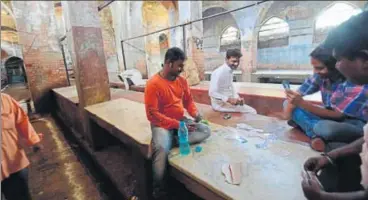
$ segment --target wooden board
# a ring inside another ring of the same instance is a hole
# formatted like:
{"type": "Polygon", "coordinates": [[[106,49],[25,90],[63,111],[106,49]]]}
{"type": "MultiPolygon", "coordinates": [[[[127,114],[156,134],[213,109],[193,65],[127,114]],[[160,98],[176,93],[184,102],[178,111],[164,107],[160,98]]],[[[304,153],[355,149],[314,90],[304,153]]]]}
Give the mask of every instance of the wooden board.
{"type": "Polygon", "coordinates": [[[100,119],[112,125],[141,145],[150,145],[152,137],[151,131],[150,124],[146,117],[144,104],[139,103],[129,100],[122,98],[90,106],[85,108],[88,112],[94,115],[100,119]]]}
{"type": "MultiPolygon", "coordinates": [[[[293,143],[277,140],[271,143],[269,149],[259,149],[254,146],[263,140],[259,138],[247,137],[248,143],[241,143],[237,141],[225,139],[225,137],[231,134],[230,131],[218,131],[215,130],[207,141],[201,144],[203,150],[199,153],[193,153],[189,156],[183,157],[178,154],[178,149],[173,149],[170,154],[169,159],[169,164],[192,179],[193,183],[197,182],[214,192],[220,197],[224,199],[243,199],[262,200],[266,199],[285,200],[296,200],[305,199],[301,187],[301,176],[302,166],[307,157],[319,155],[308,147],[293,143]],[[221,173],[221,168],[222,164],[231,162],[242,162],[242,183],[238,186],[229,184],[225,182],[225,178],[221,173]]],[[[198,195],[206,199],[205,193],[198,195]]],[[[224,128],[216,128],[220,130],[224,128]]]]}

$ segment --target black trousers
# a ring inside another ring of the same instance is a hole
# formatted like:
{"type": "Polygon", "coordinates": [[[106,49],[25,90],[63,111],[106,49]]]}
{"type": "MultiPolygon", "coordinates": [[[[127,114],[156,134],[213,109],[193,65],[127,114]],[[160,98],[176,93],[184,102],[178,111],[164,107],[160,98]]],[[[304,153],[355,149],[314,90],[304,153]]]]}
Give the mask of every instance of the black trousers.
{"type": "Polygon", "coordinates": [[[349,156],[337,159],[335,166],[329,166],[323,169],[318,177],[321,183],[324,187],[325,191],[330,192],[349,192],[362,190],[363,188],[360,183],[361,181],[361,169],[360,171],[361,159],[358,153],[357,155],[349,156]]]}
{"type": "Polygon", "coordinates": [[[2,194],[5,198],[7,200],[30,200],[32,199],[29,191],[28,184],[28,167],[17,172],[12,174],[1,182],[1,188],[2,194]]]}

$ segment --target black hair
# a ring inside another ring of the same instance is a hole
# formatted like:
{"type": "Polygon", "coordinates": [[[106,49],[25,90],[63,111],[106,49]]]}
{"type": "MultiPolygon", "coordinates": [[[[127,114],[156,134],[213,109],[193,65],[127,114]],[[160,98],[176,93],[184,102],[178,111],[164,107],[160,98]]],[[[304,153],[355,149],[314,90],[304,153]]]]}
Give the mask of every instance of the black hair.
{"type": "Polygon", "coordinates": [[[357,58],[362,58],[368,60],[368,54],[361,51],[368,50],[368,11],[364,11],[364,12],[352,17],[348,20],[344,22],[332,30],[331,30],[323,44],[325,48],[333,49],[335,58],[344,57],[353,60],[357,58]]]}
{"type": "Polygon", "coordinates": [[[168,49],[165,55],[165,63],[168,63],[173,62],[179,60],[184,60],[182,61],[186,60],[186,56],[184,52],[184,51],[179,48],[175,47],[173,47],[168,49]]]}
{"type": "Polygon", "coordinates": [[[335,65],[336,65],[337,60],[333,57],[332,50],[330,49],[325,48],[320,45],[321,46],[316,47],[310,54],[310,58],[311,57],[323,63],[327,68],[330,74],[334,74],[333,75],[342,79],[345,79],[343,75],[337,70],[335,65]]]}
{"type": "Polygon", "coordinates": [[[240,50],[238,49],[230,49],[228,50],[227,50],[226,54],[226,58],[228,59],[232,57],[241,58],[242,56],[242,54],[240,50]]]}
{"type": "Polygon", "coordinates": [[[336,60],[333,56],[332,54],[332,50],[331,49],[327,49],[320,46],[319,46],[313,50],[310,54],[310,58],[311,57],[318,60],[324,64],[328,69],[329,70],[337,69],[335,67],[337,61],[336,60]]]}

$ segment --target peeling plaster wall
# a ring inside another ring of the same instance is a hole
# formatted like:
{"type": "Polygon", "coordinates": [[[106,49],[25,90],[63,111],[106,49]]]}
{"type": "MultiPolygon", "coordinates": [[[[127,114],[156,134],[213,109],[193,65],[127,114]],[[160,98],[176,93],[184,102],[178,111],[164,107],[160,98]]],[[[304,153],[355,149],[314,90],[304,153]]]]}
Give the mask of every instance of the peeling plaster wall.
{"type": "MultiPolygon", "coordinates": [[[[186,50],[187,58],[182,76],[185,77],[190,85],[195,85],[199,83],[204,74],[201,76],[201,71],[203,74],[203,53],[201,49],[197,47],[195,39],[202,39],[202,22],[197,22],[192,24],[185,26],[185,38],[183,38],[183,30],[182,28],[177,31],[177,36],[176,38],[178,43],[181,43],[179,47],[183,48],[184,39],[186,41],[186,45],[185,50],[186,50]]],[[[198,19],[202,17],[200,12],[202,4],[199,2],[179,1],[179,18],[178,25],[196,19],[198,19]]]]}
{"type": "Polygon", "coordinates": [[[148,78],[148,73],[146,67],[146,63],[145,42],[143,38],[135,39],[124,42],[124,51],[126,66],[124,66],[124,61],[122,51],[121,40],[140,35],[144,34],[144,28],[142,20],[142,9],[143,1],[116,1],[112,3],[111,2],[110,7],[112,13],[114,32],[115,30],[115,41],[119,64],[121,65],[120,69],[122,72],[124,68],[129,69],[136,68],[142,73],[143,77],[148,78]]]}
{"type": "Polygon", "coordinates": [[[19,38],[19,42],[23,47],[23,55],[28,82],[32,98],[37,112],[47,112],[51,109],[47,106],[53,105],[50,102],[50,91],[52,88],[63,87],[67,85],[66,73],[60,48],[58,42],[58,37],[54,6],[52,1],[12,1],[12,5],[16,19],[19,38]]]}
{"type": "MultiPolygon", "coordinates": [[[[148,33],[169,27],[170,25],[170,18],[175,17],[175,15],[169,15],[169,11],[161,2],[155,1],[145,1],[142,7],[143,23],[145,27],[145,33],[148,33]]],[[[144,37],[145,43],[145,50],[147,55],[148,75],[150,77],[157,73],[157,72],[161,70],[163,62],[161,59],[159,40],[159,36],[163,33],[166,35],[169,41],[172,41],[172,35],[169,33],[173,30],[168,30],[150,35],[144,37]]],[[[175,22],[175,18],[171,20],[175,22]]],[[[170,6],[169,9],[173,7],[170,6]]]]}
{"type": "Polygon", "coordinates": [[[13,44],[6,41],[1,41],[1,49],[5,51],[8,55],[7,57],[1,58],[1,60],[5,60],[10,57],[15,56],[23,59],[22,48],[19,44],[13,44]]]}
{"type": "Polygon", "coordinates": [[[107,68],[108,72],[116,72],[121,71],[120,68],[118,61],[117,52],[115,41],[115,32],[113,27],[113,23],[112,14],[109,6],[99,12],[102,34],[104,45],[104,50],[107,68]]]}

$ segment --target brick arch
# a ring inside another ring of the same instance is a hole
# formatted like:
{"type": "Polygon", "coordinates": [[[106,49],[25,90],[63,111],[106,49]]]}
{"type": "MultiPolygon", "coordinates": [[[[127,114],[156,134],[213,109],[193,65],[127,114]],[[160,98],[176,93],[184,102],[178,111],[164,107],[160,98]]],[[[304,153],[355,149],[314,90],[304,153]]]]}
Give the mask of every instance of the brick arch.
{"type": "MultiPolygon", "coordinates": [[[[233,14],[227,14],[216,17],[203,20],[203,41],[204,61],[204,65],[205,71],[212,71],[224,63],[224,56],[223,54],[226,48],[221,48],[221,37],[223,33],[227,28],[232,27],[236,28],[240,31],[238,23],[233,14]]],[[[205,17],[228,11],[224,7],[218,6],[211,6],[213,7],[208,7],[202,12],[202,16],[205,17]]]]}

